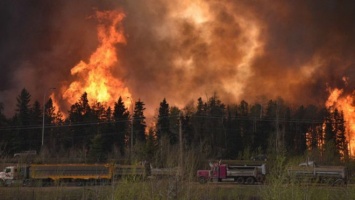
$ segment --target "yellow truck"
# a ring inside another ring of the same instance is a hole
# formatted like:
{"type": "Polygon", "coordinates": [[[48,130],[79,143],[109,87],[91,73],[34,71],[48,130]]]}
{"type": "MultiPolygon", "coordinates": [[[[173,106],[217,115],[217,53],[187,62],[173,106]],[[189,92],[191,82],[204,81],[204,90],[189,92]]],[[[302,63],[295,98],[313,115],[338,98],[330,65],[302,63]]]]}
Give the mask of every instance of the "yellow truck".
{"type": "Polygon", "coordinates": [[[14,184],[27,186],[38,185],[42,186],[58,184],[85,185],[96,185],[109,184],[116,179],[123,176],[144,176],[145,174],[144,166],[133,166],[106,164],[32,164],[24,166],[16,165],[6,167],[0,174],[0,185],[7,186],[14,185],[14,184]]]}

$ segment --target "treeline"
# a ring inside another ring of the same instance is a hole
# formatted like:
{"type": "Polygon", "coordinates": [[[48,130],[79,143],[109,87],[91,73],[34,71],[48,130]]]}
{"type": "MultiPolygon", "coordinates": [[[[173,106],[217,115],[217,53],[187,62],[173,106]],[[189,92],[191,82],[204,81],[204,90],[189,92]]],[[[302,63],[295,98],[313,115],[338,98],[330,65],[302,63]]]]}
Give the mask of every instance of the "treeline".
{"type": "Polygon", "coordinates": [[[4,156],[25,150],[35,150],[39,151],[45,147],[52,155],[69,155],[68,152],[78,150],[82,151],[94,162],[106,161],[110,153],[117,151],[120,157],[125,159],[135,154],[139,159],[161,161],[167,146],[175,149],[182,138],[184,151],[195,150],[207,158],[226,159],[248,159],[254,155],[263,154],[280,153],[292,156],[303,155],[308,152],[319,160],[328,161],[347,159],[349,155],[348,145],[346,137],[346,126],[342,112],[334,108],[330,109],[313,105],[301,106],[294,108],[289,107],[282,99],[272,100],[250,105],[245,100],[237,104],[225,105],[216,94],[204,101],[200,97],[196,103],[189,104],[182,109],[172,106],[164,99],[160,102],[158,115],[154,119],[154,125],[147,127],[144,102],[140,99],[134,103],[133,113],[126,107],[122,98],[118,99],[113,108],[107,108],[99,102],[89,102],[86,93],[82,94],[81,98],[71,106],[65,119],[60,112],[56,112],[51,98],[43,106],[37,101],[31,103],[31,94],[24,88],[15,100],[17,100],[16,111],[13,117],[8,118],[3,115],[4,104],[0,104],[0,152],[4,156]]]}

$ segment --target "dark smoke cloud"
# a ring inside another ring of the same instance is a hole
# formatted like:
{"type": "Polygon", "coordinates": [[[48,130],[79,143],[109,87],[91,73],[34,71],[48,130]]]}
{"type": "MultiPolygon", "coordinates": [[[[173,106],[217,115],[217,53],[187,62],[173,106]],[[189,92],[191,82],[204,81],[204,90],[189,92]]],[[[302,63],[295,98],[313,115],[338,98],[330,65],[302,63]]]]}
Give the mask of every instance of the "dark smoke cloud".
{"type": "Polygon", "coordinates": [[[355,69],[354,63],[355,37],[355,2],[330,0],[273,1],[261,0],[216,1],[212,0],[205,1],[123,0],[118,1],[86,0],[71,1],[67,0],[52,1],[40,0],[1,0],[0,5],[0,93],[0,102],[3,102],[7,113],[14,112],[15,98],[25,86],[35,99],[42,100],[45,89],[71,83],[74,77],[70,76],[70,69],[81,60],[86,60],[97,47],[96,29],[97,21],[92,17],[94,10],[121,9],[127,14],[124,23],[127,45],[118,45],[118,53],[122,66],[118,66],[115,72],[117,77],[122,80],[133,94],[133,99],[142,99],[150,110],[156,109],[164,96],[171,105],[183,106],[192,99],[209,96],[216,92],[226,102],[235,103],[244,99],[250,101],[256,100],[260,97],[275,98],[279,96],[294,104],[324,103],[327,97],[326,87],[345,87],[342,77],[349,76],[346,88],[350,92],[354,89],[355,69]],[[254,25],[259,31],[257,40],[260,45],[246,65],[242,65],[252,44],[247,32],[253,30],[254,25]],[[200,6],[207,18],[199,24],[190,16],[185,14],[191,5],[200,6]]]}
{"type": "MultiPolygon", "coordinates": [[[[341,80],[343,76],[348,76],[350,81],[354,82],[354,73],[350,73],[354,67],[354,60],[352,56],[354,49],[355,20],[354,15],[355,3],[347,1],[302,1],[281,1],[275,5],[282,12],[266,9],[263,11],[259,12],[260,17],[267,26],[265,33],[266,44],[265,49],[266,54],[256,60],[255,67],[257,85],[253,84],[248,87],[255,92],[255,86],[263,86],[265,82],[270,86],[263,89],[269,90],[280,89],[277,93],[283,97],[282,93],[286,91],[291,91],[288,97],[289,100],[300,103],[304,102],[323,102],[327,94],[325,92],[326,83],[333,87],[340,87],[344,86],[341,80]],[[314,71],[310,77],[300,77],[301,67],[313,61],[311,60],[318,60],[320,66],[314,71]],[[290,77],[286,74],[292,71],[295,78],[303,81],[295,85],[290,81],[290,77]]],[[[351,87],[349,88],[353,89],[354,83],[351,87]]]]}

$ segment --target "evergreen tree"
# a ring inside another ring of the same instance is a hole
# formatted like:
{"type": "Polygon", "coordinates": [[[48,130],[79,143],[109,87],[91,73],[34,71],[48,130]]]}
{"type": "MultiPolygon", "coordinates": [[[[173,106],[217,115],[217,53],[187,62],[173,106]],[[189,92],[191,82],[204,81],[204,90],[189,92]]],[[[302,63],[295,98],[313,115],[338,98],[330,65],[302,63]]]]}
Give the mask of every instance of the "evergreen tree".
{"type": "Polygon", "coordinates": [[[104,105],[99,102],[94,102],[96,103],[92,104],[91,108],[91,112],[90,117],[92,121],[105,122],[106,120],[106,110],[104,106],[104,105]]]}
{"type": "Polygon", "coordinates": [[[186,148],[190,148],[192,146],[193,138],[193,126],[191,118],[191,116],[187,114],[181,116],[182,130],[183,137],[184,143],[186,148]]]}
{"type": "Polygon", "coordinates": [[[307,119],[307,112],[306,108],[302,105],[296,111],[293,116],[293,121],[291,130],[293,130],[288,134],[287,134],[285,138],[286,148],[291,155],[301,155],[305,152],[307,148],[306,141],[306,134],[310,124],[312,124],[307,121],[308,120],[312,118],[307,119]]]}
{"type": "Polygon", "coordinates": [[[338,109],[334,109],[334,111],[329,110],[326,120],[325,135],[325,148],[329,147],[332,148],[326,152],[333,152],[332,155],[327,154],[327,157],[337,158],[337,160],[340,160],[341,156],[343,159],[347,153],[347,144],[345,134],[345,127],[344,120],[342,112],[339,112],[338,109]],[[331,144],[326,144],[329,143],[331,144]]]}
{"type": "MultiPolygon", "coordinates": [[[[319,121],[315,121],[307,131],[310,134],[307,134],[307,138],[306,139],[308,148],[311,150],[316,150],[323,151],[322,146],[324,142],[324,123],[327,123],[326,120],[328,113],[327,115],[328,112],[326,108],[321,108],[317,113],[317,119],[321,119],[319,121]]],[[[309,111],[306,112],[309,113],[309,111]]]]}
{"type": "Polygon", "coordinates": [[[68,132],[67,131],[59,130],[58,127],[63,124],[61,113],[59,112],[56,113],[52,98],[49,98],[44,107],[44,119],[45,127],[44,144],[46,144],[52,148],[48,150],[54,153],[56,153],[65,141],[65,134],[62,133],[68,132]]]}
{"type": "Polygon", "coordinates": [[[337,132],[336,137],[336,146],[340,156],[342,158],[348,159],[349,155],[348,144],[346,136],[346,129],[344,117],[343,112],[340,112],[339,115],[335,116],[336,124],[336,128],[337,132]]]}
{"type": "Polygon", "coordinates": [[[56,122],[57,118],[57,114],[55,112],[55,108],[53,104],[53,102],[51,98],[50,97],[46,103],[45,102],[45,106],[44,115],[45,125],[54,125],[56,122]]]}
{"type": "Polygon", "coordinates": [[[179,123],[180,117],[180,113],[181,113],[180,109],[174,106],[175,107],[171,107],[169,113],[169,127],[170,129],[168,133],[169,133],[169,140],[171,145],[173,145],[177,143],[179,139],[179,131],[180,121],[179,123]]]}
{"type": "Polygon", "coordinates": [[[263,112],[262,105],[258,103],[257,103],[250,107],[250,119],[252,122],[252,131],[254,136],[252,148],[253,151],[260,151],[257,153],[261,153],[263,154],[267,153],[265,151],[266,147],[265,144],[267,144],[267,140],[268,138],[264,136],[265,130],[262,128],[264,124],[263,119],[263,112]]]}
{"type": "Polygon", "coordinates": [[[242,152],[243,150],[243,142],[241,138],[240,132],[238,127],[239,127],[237,116],[238,116],[237,107],[238,106],[228,106],[227,109],[227,116],[225,124],[227,141],[227,153],[226,158],[231,159],[236,159],[238,158],[238,154],[242,152]]]}
{"type": "Polygon", "coordinates": [[[157,142],[155,138],[155,133],[153,128],[149,128],[147,139],[145,151],[145,157],[149,162],[153,162],[152,161],[154,157],[156,152],[157,152],[158,146],[157,142]]]}
{"type": "Polygon", "coordinates": [[[335,135],[334,129],[335,131],[334,126],[332,116],[329,110],[326,114],[325,119],[325,128],[324,141],[327,142],[331,142],[335,143],[336,133],[335,135]]]}
{"type": "Polygon", "coordinates": [[[133,142],[135,145],[136,141],[136,140],[144,143],[146,140],[145,133],[146,125],[144,113],[145,108],[144,106],[145,104],[139,99],[135,104],[134,112],[133,117],[133,142]]]}
{"type": "Polygon", "coordinates": [[[30,120],[30,104],[31,96],[29,92],[24,88],[21,92],[19,96],[17,97],[16,112],[14,119],[17,129],[13,138],[12,144],[12,151],[19,151],[28,150],[30,146],[28,141],[30,140],[29,136],[30,130],[29,132],[30,120]]]}
{"type": "Polygon", "coordinates": [[[125,106],[123,101],[121,97],[120,96],[118,100],[115,104],[113,114],[115,125],[115,134],[113,138],[112,139],[113,144],[117,146],[119,148],[121,155],[124,155],[125,139],[125,134],[129,132],[128,128],[129,124],[129,113],[126,107],[125,106]]]}
{"type": "MultiPolygon", "coordinates": [[[[203,145],[206,141],[206,137],[205,137],[207,129],[207,127],[205,126],[207,122],[207,112],[207,104],[203,102],[202,98],[198,98],[197,107],[197,111],[192,116],[192,126],[193,128],[192,145],[195,146],[203,148],[203,145]]],[[[201,151],[203,150],[201,149],[200,149],[201,151]]]]}
{"type": "Polygon", "coordinates": [[[88,145],[90,142],[90,138],[92,138],[96,133],[95,129],[92,129],[92,127],[91,123],[93,122],[92,119],[91,108],[88,101],[87,95],[86,91],[80,98],[79,101],[72,105],[70,110],[69,111],[69,115],[68,120],[71,126],[72,139],[72,143],[71,146],[77,147],[81,148],[84,144],[88,149],[88,145]]]}
{"type": "Polygon", "coordinates": [[[249,106],[247,102],[243,100],[238,107],[237,121],[238,127],[239,131],[238,129],[239,134],[242,138],[242,143],[245,150],[247,149],[251,149],[251,148],[254,144],[253,138],[254,139],[253,133],[253,129],[252,124],[250,119],[249,121],[249,106]]]}
{"type": "MultiPolygon", "coordinates": [[[[7,148],[9,147],[9,142],[12,136],[10,135],[8,130],[5,129],[8,127],[8,121],[5,115],[3,114],[4,106],[2,102],[0,102],[0,151],[4,153],[2,154],[6,154],[8,150],[7,148]]],[[[0,156],[2,156],[1,154],[0,152],[0,156]]]]}
{"type": "Polygon", "coordinates": [[[225,107],[225,106],[218,98],[216,94],[215,94],[208,100],[207,107],[207,124],[206,122],[207,131],[206,138],[207,142],[211,147],[211,152],[215,156],[219,158],[224,156],[222,155],[226,153],[226,142],[227,140],[225,131],[224,127],[225,107]]]}
{"type": "MultiPolygon", "coordinates": [[[[104,148],[103,146],[103,151],[109,153],[107,152],[111,152],[115,142],[116,141],[115,138],[117,136],[117,132],[115,126],[116,126],[114,122],[115,122],[112,111],[111,107],[108,107],[105,111],[105,113],[103,117],[105,122],[102,128],[103,142],[104,148]]],[[[123,152],[121,152],[122,154],[123,156],[123,152]]]]}
{"type": "Polygon", "coordinates": [[[95,162],[102,162],[106,161],[107,157],[107,155],[104,150],[104,144],[103,139],[101,134],[96,134],[91,140],[89,149],[90,149],[89,153],[89,157],[90,161],[95,162]]]}
{"type": "Polygon", "coordinates": [[[174,139],[169,137],[172,135],[170,132],[170,125],[169,114],[170,116],[169,109],[169,104],[167,103],[165,97],[162,102],[161,101],[159,109],[158,120],[156,125],[157,133],[157,137],[158,141],[160,141],[162,137],[166,136],[170,138],[170,141],[173,142],[174,139]]]}
{"type": "MultiPolygon", "coordinates": [[[[42,110],[39,102],[37,101],[35,101],[35,102],[30,110],[30,117],[31,123],[30,121],[31,126],[40,127],[42,127],[42,110]]],[[[29,149],[34,150],[39,150],[41,146],[42,134],[42,130],[41,128],[29,130],[29,149]]]]}
{"type": "Polygon", "coordinates": [[[265,146],[267,145],[269,153],[270,152],[276,152],[277,143],[276,140],[276,134],[278,130],[277,120],[278,110],[277,102],[272,100],[270,100],[266,108],[266,113],[264,117],[264,125],[263,127],[265,131],[264,136],[264,137],[268,138],[268,143],[265,144],[265,146]]]}

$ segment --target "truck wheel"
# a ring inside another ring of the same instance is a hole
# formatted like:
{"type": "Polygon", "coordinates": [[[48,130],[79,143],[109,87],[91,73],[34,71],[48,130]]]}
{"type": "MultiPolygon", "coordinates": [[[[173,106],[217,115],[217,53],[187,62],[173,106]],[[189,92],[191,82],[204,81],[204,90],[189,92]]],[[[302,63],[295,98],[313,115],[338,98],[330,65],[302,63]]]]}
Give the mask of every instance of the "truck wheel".
{"type": "Polygon", "coordinates": [[[235,180],[236,183],[239,184],[243,184],[244,182],[244,178],[242,177],[237,177],[235,180]]]}
{"type": "Polygon", "coordinates": [[[246,184],[250,185],[254,184],[255,181],[253,177],[248,177],[246,180],[246,184]]]}
{"type": "Polygon", "coordinates": [[[199,182],[200,184],[204,184],[207,183],[207,179],[204,177],[199,177],[199,182]]]}

